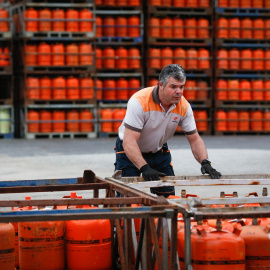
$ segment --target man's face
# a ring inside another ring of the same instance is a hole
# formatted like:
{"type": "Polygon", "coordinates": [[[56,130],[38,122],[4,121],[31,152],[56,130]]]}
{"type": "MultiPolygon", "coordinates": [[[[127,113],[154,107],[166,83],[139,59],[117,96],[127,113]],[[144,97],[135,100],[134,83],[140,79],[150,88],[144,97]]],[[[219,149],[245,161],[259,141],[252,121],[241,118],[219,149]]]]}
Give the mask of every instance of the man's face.
{"type": "Polygon", "coordinates": [[[166,106],[168,106],[172,104],[178,104],[183,94],[184,89],[185,81],[181,81],[177,80],[170,76],[165,87],[163,85],[160,81],[159,84],[159,95],[161,103],[162,104],[166,106]]]}

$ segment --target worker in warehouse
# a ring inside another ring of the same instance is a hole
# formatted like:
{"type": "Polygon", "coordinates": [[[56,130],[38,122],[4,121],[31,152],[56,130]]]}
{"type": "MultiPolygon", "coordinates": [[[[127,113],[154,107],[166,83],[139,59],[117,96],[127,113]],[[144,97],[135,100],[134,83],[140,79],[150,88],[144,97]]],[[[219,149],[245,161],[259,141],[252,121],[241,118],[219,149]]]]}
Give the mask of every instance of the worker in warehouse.
{"type": "MultiPolygon", "coordinates": [[[[127,112],[119,130],[115,148],[116,155],[115,170],[122,170],[122,177],[134,176],[134,177],[142,175],[146,181],[160,180],[160,176],[174,176],[174,171],[171,162],[171,155],[166,142],[175,134],[178,124],[184,132],[189,143],[193,154],[195,158],[201,165],[201,172],[209,174],[211,178],[218,179],[222,174],[215,170],[208,159],[207,151],[204,143],[197,131],[192,109],[189,103],[183,96],[184,88],[186,81],[186,77],[185,72],[181,66],[176,64],[171,64],[162,68],[157,86],[145,88],[134,94],[130,99],[127,105],[127,112]]],[[[165,187],[151,188],[151,192],[160,196],[168,197],[170,195],[175,195],[175,190],[173,186],[165,187]]]]}

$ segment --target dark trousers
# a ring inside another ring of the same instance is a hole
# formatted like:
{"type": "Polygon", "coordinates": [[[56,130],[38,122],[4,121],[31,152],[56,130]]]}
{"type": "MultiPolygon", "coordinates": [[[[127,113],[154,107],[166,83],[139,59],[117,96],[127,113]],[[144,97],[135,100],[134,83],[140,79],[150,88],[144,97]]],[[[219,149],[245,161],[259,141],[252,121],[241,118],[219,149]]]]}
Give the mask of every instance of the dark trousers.
{"type": "MultiPolygon", "coordinates": [[[[171,156],[170,152],[166,147],[166,151],[160,150],[155,153],[142,153],[143,157],[149,165],[152,168],[160,172],[164,173],[168,176],[174,176],[174,172],[171,163],[171,156]]],[[[115,170],[122,170],[122,177],[135,177],[140,176],[140,172],[137,168],[128,158],[125,153],[122,145],[122,141],[117,137],[115,149],[116,155],[115,170]]],[[[151,193],[156,194],[160,196],[163,195],[166,199],[170,195],[175,195],[175,190],[173,186],[168,186],[164,187],[160,187],[150,188],[151,193]]],[[[167,147],[167,144],[164,145],[167,147]]]]}

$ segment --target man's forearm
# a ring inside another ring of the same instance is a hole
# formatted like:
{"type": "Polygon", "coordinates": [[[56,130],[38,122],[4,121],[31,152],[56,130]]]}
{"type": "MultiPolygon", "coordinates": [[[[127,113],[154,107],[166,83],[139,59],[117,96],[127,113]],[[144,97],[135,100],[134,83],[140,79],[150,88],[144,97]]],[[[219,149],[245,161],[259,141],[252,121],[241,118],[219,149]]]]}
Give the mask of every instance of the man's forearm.
{"type": "Polygon", "coordinates": [[[191,149],[194,156],[196,160],[200,163],[205,159],[209,158],[208,157],[207,151],[204,143],[202,139],[199,137],[198,139],[191,144],[191,149]]]}

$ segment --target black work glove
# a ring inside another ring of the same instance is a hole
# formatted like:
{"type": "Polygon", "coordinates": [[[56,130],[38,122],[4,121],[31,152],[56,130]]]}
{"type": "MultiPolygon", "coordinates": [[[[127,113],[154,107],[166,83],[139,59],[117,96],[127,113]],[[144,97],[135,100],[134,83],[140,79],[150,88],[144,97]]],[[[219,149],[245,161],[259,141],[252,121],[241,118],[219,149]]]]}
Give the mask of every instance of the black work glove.
{"type": "Polygon", "coordinates": [[[146,164],[140,168],[140,172],[142,173],[143,178],[147,181],[151,181],[160,180],[159,176],[165,176],[165,174],[160,172],[153,169],[147,164],[146,164]]]}
{"type": "Polygon", "coordinates": [[[213,168],[212,169],[211,163],[208,159],[204,159],[201,164],[201,170],[202,174],[205,174],[206,173],[210,175],[212,179],[219,179],[221,175],[221,173],[217,171],[213,168]]]}

